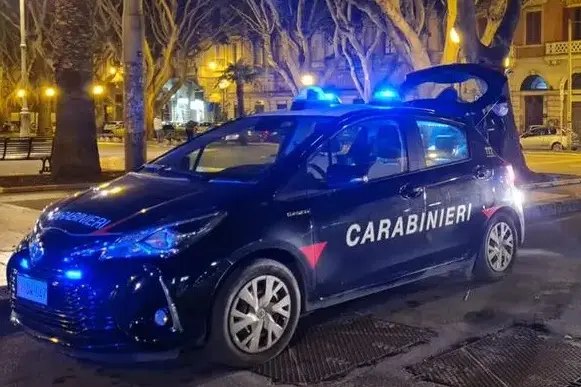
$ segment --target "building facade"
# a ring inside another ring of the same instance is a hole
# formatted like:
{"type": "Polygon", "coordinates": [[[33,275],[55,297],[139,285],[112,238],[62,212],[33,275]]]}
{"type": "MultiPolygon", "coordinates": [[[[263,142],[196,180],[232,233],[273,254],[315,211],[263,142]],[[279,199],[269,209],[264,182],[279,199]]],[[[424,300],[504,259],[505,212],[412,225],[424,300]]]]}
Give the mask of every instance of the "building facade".
{"type": "Polygon", "coordinates": [[[573,128],[577,133],[581,133],[581,0],[534,0],[526,3],[522,10],[522,14],[514,38],[510,61],[511,69],[509,80],[517,127],[522,131],[532,125],[550,124],[562,127],[573,128]],[[569,20],[571,20],[571,52],[572,62],[570,67],[569,60],[569,49],[568,28],[569,20]],[[572,76],[572,98],[568,99],[569,77],[570,72],[572,76]]]}

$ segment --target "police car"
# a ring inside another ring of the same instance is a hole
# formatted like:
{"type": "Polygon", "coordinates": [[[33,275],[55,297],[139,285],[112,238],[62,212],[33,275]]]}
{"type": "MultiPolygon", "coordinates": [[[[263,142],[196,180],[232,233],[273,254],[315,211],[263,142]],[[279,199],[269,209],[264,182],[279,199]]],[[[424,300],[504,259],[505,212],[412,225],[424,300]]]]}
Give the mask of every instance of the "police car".
{"type": "MultiPolygon", "coordinates": [[[[423,100],[424,107],[412,107],[406,102],[343,105],[323,90],[314,88],[302,93],[291,110],[250,116],[224,124],[172,150],[139,169],[109,183],[72,196],[45,209],[30,234],[18,246],[7,267],[12,309],[11,320],[36,338],[56,344],[76,356],[109,356],[113,353],[145,359],[173,356],[190,345],[206,345],[214,360],[234,366],[248,366],[272,359],[288,345],[300,317],[308,312],[410,282],[468,267],[478,278],[496,280],[508,274],[524,236],[523,211],[512,168],[492,151],[484,138],[465,117],[444,114],[439,99],[423,100]],[[222,138],[247,131],[277,133],[275,138],[245,144],[225,143],[222,138]]],[[[412,84],[435,79],[450,68],[437,68],[408,79],[412,84]]],[[[478,76],[498,79],[493,71],[475,68],[478,76]]],[[[459,67],[453,74],[475,75],[473,67],[459,67]]],[[[377,97],[391,99],[397,94],[380,91],[377,97]]]]}

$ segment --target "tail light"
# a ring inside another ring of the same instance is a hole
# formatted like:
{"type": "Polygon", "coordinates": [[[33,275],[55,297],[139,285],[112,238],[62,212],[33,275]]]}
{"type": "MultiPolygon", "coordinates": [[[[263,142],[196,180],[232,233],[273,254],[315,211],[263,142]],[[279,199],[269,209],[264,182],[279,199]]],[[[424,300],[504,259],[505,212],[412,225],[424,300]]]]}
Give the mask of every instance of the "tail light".
{"type": "Polygon", "coordinates": [[[507,180],[510,185],[514,186],[516,182],[516,174],[515,174],[513,166],[509,164],[505,166],[507,173],[506,172],[507,180]]]}

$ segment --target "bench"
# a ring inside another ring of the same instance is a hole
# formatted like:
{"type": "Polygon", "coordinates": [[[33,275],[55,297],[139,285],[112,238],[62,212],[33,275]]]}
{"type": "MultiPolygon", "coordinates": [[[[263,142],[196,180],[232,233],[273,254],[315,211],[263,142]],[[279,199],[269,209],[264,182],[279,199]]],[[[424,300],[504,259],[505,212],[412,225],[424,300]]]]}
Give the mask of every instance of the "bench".
{"type": "Polygon", "coordinates": [[[53,137],[6,137],[4,138],[0,138],[0,161],[11,161],[34,160],[38,160],[42,161],[42,166],[39,172],[40,174],[51,171],[51,159],[53,151],[53,137]]]}

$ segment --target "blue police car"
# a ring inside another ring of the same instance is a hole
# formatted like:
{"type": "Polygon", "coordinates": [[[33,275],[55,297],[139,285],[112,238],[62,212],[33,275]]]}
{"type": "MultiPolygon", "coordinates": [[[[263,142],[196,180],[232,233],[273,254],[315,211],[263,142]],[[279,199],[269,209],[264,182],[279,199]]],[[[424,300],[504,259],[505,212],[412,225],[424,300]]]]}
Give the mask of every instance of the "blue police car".
{"type": "Polygon", "coordinates": [[[234,366],[250,366],[277,356],[289,342],[302,314],[409,282],[467,267],[479,278],[493,280],[503,277],[510,270],[524,236],[523,208],[511,166],[494,153],[474,122],[473,115],[494,114],[503,74],[480,67],[434,68],[411,76],[405,86],[416,86],[429,80],[438,83],[478,76],[488,82],[488,104],[461,103],[445,96],[416,101],[396,100],[396,93],[381,91],[373,104],[341,105],[335,97],[313,87],[300,96],[291,110],[255,115],[235,120],[201,135],[123,177],[51,205],[42,214],[30,234],[19,245],[6,268],[12,304],[12,321],[40,340],[55,343],[76,356],[142,355],[169,356],[190,345],[207,345],[214,360],[234,366]],[[251,132],[248,144],[223,141],[224,137],[251,132]]]}

